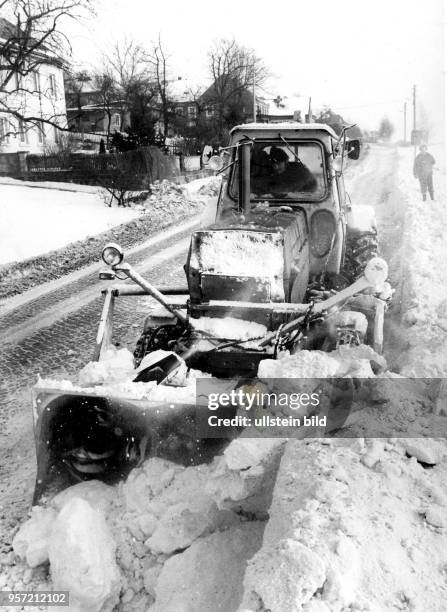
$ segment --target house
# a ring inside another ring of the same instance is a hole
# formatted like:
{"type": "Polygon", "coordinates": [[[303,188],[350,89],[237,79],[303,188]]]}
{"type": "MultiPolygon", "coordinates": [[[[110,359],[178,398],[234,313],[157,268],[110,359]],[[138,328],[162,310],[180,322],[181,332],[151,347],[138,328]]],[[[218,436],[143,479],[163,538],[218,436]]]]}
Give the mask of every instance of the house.
{"type": "Polygon", "coordinates": [[[85,75],[84,82],[76,81],[69,76],[65,76],[65,94],[68,126],[70,130],[82,133],[90,133],[106,135],[123,130],[129,125],[129,114],[125,104],[114,92],[108,92],[106,88],[94,83],[91,77],[85,75]]]}
{"type": "Polygon", "coordinates": [[[303,122],[303,118],[307,119],[307,111],[308,99],[303,97],[284,97],[278,96],[273,101],[272,99],[273,104],[272,108],[264,114],[260,114],[259,121],[267,123],[280,123],[290,121],[303,122]]]}
{"type": "MultiPolygon", "coordinates": [[[[193,99],[186,91],[174,97],[173,113],[174,117],[175,131],[182,134],[193,135],[199,125],[203,128],[206,124],[213,125],[221,112],[230,122],[234,117],[234,123],[241,123],[253,120],[253,92],[247,88],[242,89],[234,87],[237,91],[232,95],[228,95],[227,99],[223,104],[219,101],[225,97],[214,82],[204,92],[193,99]]],[[[269,104],[263,97],[255,96],[257,121],[260,117],[268,114],[269,104]]]]}
{"type": "Polygon", "coordinates": [[[212,85],[210,85],[200,97],[200,103],[205,108],[205,112],[209,118],[217,117],[221,109],[225,116],[234,115],[237,121],[243,123],[249,121],[253,121],[253,97],[255,97],[256,109],[256,115],[268,114],[269,105],[264,98],[253,94],[252,90],[248,88],[241,88],[237,83],[233,85],[231,83],[220,84],[217,79],[212,85]],[[217,108],[222,105],[222,109],[217,108]]]}
{"type": "MultiPolygon", "coordinates": [[[[41,49],[33,54],[35,58],[35,68],[26,70],[27,74],[23,75],[18,72],[14,73],[12,79],[2,87],[7,72],[5,68],[0,73],[0,95],[8,107],[9,112],[0,109],[0,152],[23,152],[39,153],[47,149],[58,145],[61,139],[62,132],[59,128],[67,128],[63,73],[63,63],[61,59],[47,54],[41,49]],[[33,121],[25,121],[13,115],[14,111],[26,118],[33,118],[33,121]]],[[[0,17],[0,46],[10,39],[15,30],[15,26],[7,20],[0,17]]]]}

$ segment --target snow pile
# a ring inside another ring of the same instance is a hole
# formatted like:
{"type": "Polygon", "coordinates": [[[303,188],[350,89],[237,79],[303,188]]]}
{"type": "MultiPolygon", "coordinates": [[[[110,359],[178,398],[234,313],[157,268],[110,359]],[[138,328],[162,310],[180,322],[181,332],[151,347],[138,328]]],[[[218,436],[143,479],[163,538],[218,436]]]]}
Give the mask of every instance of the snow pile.
{"type": "Polygon", "coordinates": [[[384,357],[379,355],[369,346],[362,345],[360,346],[341,346],[336,350],[329,353],[321,351],[313,351],[303,350],[291,355],[287,352],[280,353],[277,359],[265,359],[260,362],[258,370],[258,377],[262,379],[275,378],[315,378],[348,377],[368,378],[374,376],[374,371],[386,370],[386,361],[384,357]]]}
{"type": "Polygon", "coordinates": [[[181,198],[183,195],[183,187],[166,179],[165,179],[161,181],[155,181],[151,186],[151,196],[149,196],[149,201],[161,200],[165,198],[173,199],[171,198],[181,198]]]}
{"type": "Polygon", "coordinates": [[[270,519],[265,529],[262,547],[249,562],[244,581],[244,599],[239,611],[279,610],[317,612],[337,612],[344,610],[379,612],[392,609],[425,610],[442,610],[445,599],[445,573],[447,566],[447,533],[446,528],[447,498],[443,492],[447,460],[445,448],[430,440],[423,441],[426,447],[438,445],[438,461],[431,470],[425,470],[411,452],[413,440],[358,440],[339,440],[289,441],[282,459],[269,513],[270,519]]]}
{"type": "Polygon", "coordinates": [[[221,184],[221,178],[213,176],[204,184],[198,189],[198,195],[205,196],[209,197],[218,195],[220,190],[221,184]]]}
{"type": "Polygon", "coordinates": [[[220,318],[201,317],[201,318],[192,320],[193,328],[213,335],[213,337],[240,340],[246,340],[252,338],[264,337],[267,333],[267,329],[265,325],[249,321],[238,319],[232,317],[220,318]]]}
{"type": "Polygon", "coordinates": [[[105,352],[100,361],[92,361],[85,365],[79,372],[78,379],[80,386],[84,386],[107,383],[132,379],[135,375],[133,355],[129,350],[125,348],[118,350],[113,346],[105,352]]]}
{"type": "Polygon", "coordinates": [[[35,387],[36,391],[42,390],[63,391],[75,394],[93,395],[136,400],[146,400],[141,409],[150,409],[150,405],[156,406],[161,403],[178,404],[185,403],[195,405],[196,395],[196,378],[211,376],[198,370],[188,370],[180,368],[179,376],[171,377],[172,386],[165,384],[157,385],[155,381],[145,382],[132,382],[137,375],[137,370],[134,369],[132,353],[127,349],[118,349],[111,347],[100,361],[93,361],[88,363],[80,370],[77,384],[67,379],[54,379],[38,377],[35,387]]]}
{"type": "Polygon", "coordinates": [[[205,233],[202,237],[200,244],[200,259],[199,266],[202,271],[218,274],[240,275],[245,277],[249,276],[271,277],[280,276],[282,282],[282,276],[284,263],[280,238],[258,232],[224,230],[205,233]]]}
{"type": "Polygon", "coordinates": [[[151,193],[141,205],[146,210],[160,209],[164,210],[168,209],[190,206],[205,198],[203,197],[209,194],[202,194],[199,189],[195,190],[183,185],[178,185],[166,179],[162,181],[155,181],[151,186],[151,193]]]}
{"type": "Polygon", "coordinates": [[[185,193],[190,196],[196,196],[198,195],[208,197],[213,196],[217,196],[221,187],[222,179],[221,175],[217,176],[211,176],[204,178],[194,180],[189,182],[182,186],[185,193]]]}
{"type": "Polygon", "coordinates": [[[38,506],[32,507],[31,517],[22,527],[19,532],[15,537],[13,543],[15,552],[21,559],[25,561],[30,568],[34,568],[49,561],[48,546],[48,542],[57,513],[51,508],[45,509],[38,506]]]}
{"type": "Polygon", "coordinates": [[[347,217],[347,221],[350,228],[354,229],[361,232],[366,232],[370,231],[372,227],[376,227],[375,216],[375,212],[373,206],[355,204],[355,205],[350,207],[347,217]]]}
{"type": "Polygon", "coordinates": [[[49,539],[48,549],[53,587],[57,590],[68,590],[70,594],[70,608],[75,611],[84,612],[111,612],[118,602],[121,585],[121,578],[115,559],[116,546],[106,522],[103,514],[93,509],[88,502],[80,498],[73,498],[63,506],[56,518],[49,539]]]}
{"type": "MultiPolygon", "coordinates": [[[[234,278],[239,276],[239,282],[243,291],[247,278],[255,278],[268,280],[270,284],[271,299],[284,299],[283,274],[283,250],[280,236],[266,233],[235,230],[225,230],[207,231],[200,235],[200,242],[197,249],[192,250],[190,266],[200,272],[221,275],[227,275],[234,278]]],[[[252,289],[247,288],[247,300],[249,300],[252,289]]],[[[244,300],[243,295],[237,299],[244,300]]]]}
{"type": "Polygon", "coordinates": [[[447,213],[445,187],[444,188],[445,175],[435,175],[435,201],[422,202],[418,182],[410,175],[413,160],[411,148],[399,150],[400,161],[399,168],[400,189],[406,194],[407,202],[405,222],[403,263],[404,271],[402,298],[403,323],[408,344],[401,373],[406,376],[417,377],[443,377],[447,375],[447,291],[446,274],[444,265],[446,250],[444,229],[447,225],[447,213]]]}
{"type": "Polygon", "coordinates": [[[277,468],[284,441],[236,440],[229,445],[223,454],[208,465],[185,467],[154,457],[131,472],[127,480],[112,488],[95,480],[73,486],[59,494],[44,508],[33,508],[32,518],[22,526],[13,543],[15,553],[22,559],[21,571],[25,573],[28,562],[27,551],[38,543],[42,551],[39,559],[41,563],[50,562],[50,574],[45,588],[68,588],[75,610],[104,612],[113,609],[122,612],[132,610],[158,612],[185,610],[213,611],[219,609],[228,611],[236,610],[242,598],[242,583],[247,561],[260,547],[277,468]]]}

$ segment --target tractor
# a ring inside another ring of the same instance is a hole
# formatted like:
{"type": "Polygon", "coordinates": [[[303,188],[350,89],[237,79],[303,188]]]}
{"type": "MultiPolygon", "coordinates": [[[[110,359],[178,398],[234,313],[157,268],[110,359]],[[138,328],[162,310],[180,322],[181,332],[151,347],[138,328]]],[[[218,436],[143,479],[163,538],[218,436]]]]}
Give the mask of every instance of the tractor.
{"type": "MultiPolygon", "coordinates": [[[[101,279],[113,281],[106,291],[93,359],[100,362],[113,344],[113,308],[119,296],[151,296],[156,304],[148,314],[134,351],[135,382],[169,386],[180,367],[221,379],[254,379],[262,359],[274,359],[285,351],[317,350],[330,351],[342,345],[370,344],[378,354],[382,352],[384,314],[392,294],[386,262],[377,255],[378,244],[373,212],[369,206],[351,205],[344,188],[343,171],[348,159],[359,159],[361,143],[347,139],[345,130],[340,137],[326,124],[283,123],[238,125],[231,131],[229,145],[209,161],[212,168],[223,176],[213,225],[193,232],[185,265],[186,284],[182,287],[155,287],[126,262],[120,245],[111,243],[104,247],[102,257],[108,268],[100,273],[101,279]],[[116,278],[134,281],[116,284],[116,278]]],[[[71,483],[93,477],[105,480],[122,478],[147,456],[163,456],[186,463],[206,460],[213,452],[197,436],[194,426],[194,407],[183,403],[151,406],[144,400],[124,400],[84,389],[72,393],[38,388],[33,395],[38,467],[35,501],[39,499],[51,481],[69,476],[71,483]]]]}

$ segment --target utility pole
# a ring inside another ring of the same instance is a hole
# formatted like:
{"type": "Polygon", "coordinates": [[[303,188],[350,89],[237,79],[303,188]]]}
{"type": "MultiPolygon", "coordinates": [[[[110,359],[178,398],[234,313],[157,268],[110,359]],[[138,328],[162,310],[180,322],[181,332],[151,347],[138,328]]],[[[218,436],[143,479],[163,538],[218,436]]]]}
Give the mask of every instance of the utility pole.
{"type": "Polygon", "coordinates": [[[405,100],[404,105],[404,144],[406,144],[407,136],[407,130],[406,132],[407,126],[407,103],[405,100]]]}
{"type": "Polygon", "coordinates": [[[256,109],[256,100],[255,81],[255,74],[253,74],[253,123],[256,123],[256,114],[257,116],[256,109]]]}
{"type": "Polygon", "coordinates": [[[417,151],[416,144],[416,85],[413,85],[413,132],[414,152],[414,158],[416,155],[416,149],[417,151]]]}
{"type": "Polygon", "coordinates": [[[416,130],[416,85],[414,85],[413,88],[413,130],[416,130]]]}

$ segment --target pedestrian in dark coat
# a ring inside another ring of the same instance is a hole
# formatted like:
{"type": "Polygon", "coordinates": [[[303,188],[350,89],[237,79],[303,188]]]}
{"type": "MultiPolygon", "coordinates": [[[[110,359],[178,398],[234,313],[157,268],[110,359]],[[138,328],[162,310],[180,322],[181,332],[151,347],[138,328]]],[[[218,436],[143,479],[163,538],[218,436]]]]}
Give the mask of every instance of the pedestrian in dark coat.
{"type": "Polygon", "coordinates": [[[434,200],[433,179],[433,167],[435,163],[435,159],[431,154],[427,152],[427,146],[422,144],[419,148],[420,152],[416,157],[414,161],[413,172],[414,176],[419,180],[423,200],[426,200],[427,189],[428,190],[431,200],[434,200]]]}

